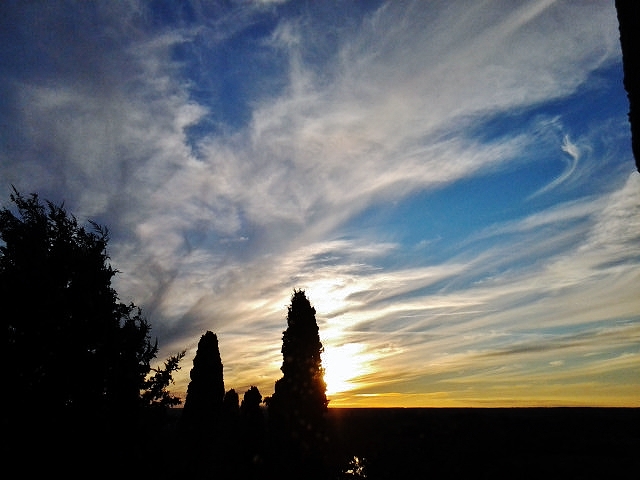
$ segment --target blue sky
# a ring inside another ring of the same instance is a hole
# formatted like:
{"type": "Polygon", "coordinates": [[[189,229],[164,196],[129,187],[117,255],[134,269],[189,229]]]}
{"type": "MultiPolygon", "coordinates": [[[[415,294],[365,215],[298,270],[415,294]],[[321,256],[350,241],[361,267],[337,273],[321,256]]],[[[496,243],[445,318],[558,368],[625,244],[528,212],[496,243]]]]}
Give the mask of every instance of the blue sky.
{"type": "Polygon", "coordinates": [[[152,323],[164,356],[188,349],[174,391],[184,393],[198,339],[207,329],[218,333],[226,386],[242,393],[252,384],[268,396],[281,373],[281,335],[286,326],[286,308],[294,288],[303,288],[317,311],[331,405],[380,406],[640,405],[640,180],[631,154],[617,20],[613,2],[581,1],[312,1],[130,2],[3,2],[0,8],[0,177],[6,204],[12,186],[64,204],[82,221],[92,219],[111,228],[111,262],[120,272],[114,284],[122,300],[140,305],[152,323]]]}

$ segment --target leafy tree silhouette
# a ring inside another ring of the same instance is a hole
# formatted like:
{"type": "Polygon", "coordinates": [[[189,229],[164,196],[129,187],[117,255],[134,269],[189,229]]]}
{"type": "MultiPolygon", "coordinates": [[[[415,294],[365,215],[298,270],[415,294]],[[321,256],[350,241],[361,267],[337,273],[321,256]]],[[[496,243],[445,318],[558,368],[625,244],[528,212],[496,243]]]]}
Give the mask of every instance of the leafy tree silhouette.
{"type": "Polygon", "coordinates": [[[161,408],[177,406],[182,403],[181,399],[170,394],[167,390],[170,384],[174,383],[172,373],[180,369],[179,363],[184,357],[186,352],[182,351],[175,355],[169,357],[164,363],[164,368],[152,368],[153,375],[148,377],[143,384],[143,391],[141,395],[142,402],[144,406],[155,408],[159,407],[161,408]]]}
{"type": "Polygon", "coordinates": [[[288,310],[287,321],[288,327],[283,333],[283,343],[282,347],[283,361],[281,369],[283,377],[276,381],[274,393],[268,400],[268,408],[270,429],[286,452],[282,466],[294,476],[301,472],[296,471],[301,461],[306,475],[312,471],[319,472],[315,469],[309,470],[309,466],[320,457],[325,435],[324,416],[327,410],[326,385],[323,376],[324,372],[321,363],[321,354],[323,350],[314,311],[303,290],[294,290],[288,310]]]}
{"type": "Polygon", "coordinates": [[[191,381],[188,386],[182,417],[185,425],[204,434],[207,430],[211,432],[221,415],[225,393],[223,374],[223,366],[220,355],[217,336],[212,331],[208,331],[200,338],[190,374],[191,381]]]}
{"type": "MultiPolygon", "coordinates": [[[[157,341],[150,341],[150,324],[135,305],[121,303],[111,281],[117,271],[110,266],[106,248],[109,240],[107,228],[91,222],[90,230],[84,227],[61,205],[41,201],[36,193],[24,198],[14,187],[10,199],[14,206],[0,208],[0,297],[4,350],[6,357],[5,381],[9,388],[5,396],[11,403],[3,409],[2,430],[10,445],[5,451],[7,458],[21,458],[33,448],[34,440],[47,447],[37,449],[38,462],[28,462],[31,468],[45,468],[48,476],[55,474],[57,469],[73,476],[74,462],[65,462],[70,452],[88,464],[103,465],[103,475],[127,465],[130,473],[139,460],[148,456],[147,446],[151,436],[160,431],[159,413],[180,401],[166,390],[184,352],[171,357],[162,368],[152,369],[151,364],[158,351],[157,341]]],[[[154,470],[144,463],[145,473],[150,474],[154,470]]]]}
{"type": "Polygon", "coordinates": [[[14,187],[10,199],[14,205],[14,211],[4,207],[0,211],[0,303],[4,311],[2,317],[8,368],[5,380],[11,387],[14,405],[24,418],[59,419],[67,422],[79,419],[96,429],[98,420],[104,426],[127,423],[140,413],[140,407],[152,405],[175,405],[180,401],[166,391],[183,353],[171,358],[163,369],[155,369],[155,376],[148,378],[158,347],[150,338],[150,325],[135,305],[121,303],[110,282],[117,272],[110,266],[106,249],[109,238],[107,229],[93,222],[91,231],[86,229],[61,205],[56,205],[49,201],[41,202],[36,193],[24,198],[14,187]]]}

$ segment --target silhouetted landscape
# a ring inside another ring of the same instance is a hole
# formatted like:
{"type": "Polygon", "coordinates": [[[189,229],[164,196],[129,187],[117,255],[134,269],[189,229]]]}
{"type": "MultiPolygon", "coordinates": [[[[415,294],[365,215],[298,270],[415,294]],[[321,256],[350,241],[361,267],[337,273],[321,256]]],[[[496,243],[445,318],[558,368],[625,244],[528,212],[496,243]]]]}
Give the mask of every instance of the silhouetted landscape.
{"type": "MultiPolygon", "coordinates": [[[[383,479],[414,478],[628,478],[629,472],[637,471],[640,466],[637,450],[640,443],[640,410],[632,408],[329,408],[326,416],[328,437],[324,458],[324,478],[360,478],[383,479]],[[360,472],[354,471],[354,458],[361,466],[360,472]]],[[[268,460],[261,455],[244,464],[228,465],[225,472],[247,478],[263,478],[280,473],[269,468],[268,460]]],[[[175,474],[184,473],[189,467],[176,455],[175,474]]],[[[204,456],[200,466],[216,467],[208,462],[211,456],[204,456]]],[[[302,478],[313,477],[314,472],[305,468],[302,478]]],[[[176,422],[180,415],[178,408],[173,414],[176,422]]],[[[209,474],[204,470],[199,470],[204,479],[209,474]]]]}
{"type": "Polygon", "coordinates": [[[168,391],[185,352],[168,357],[163,367],[151,368],[159,346],[150,336],[151,326],[137,306],[121,304],[110,280],[117,273],[107,262],[108,229],[94,224],[89,232],[61,205],[40,201],[36,194],[26,197],[14,190],[11,199],[18,210],[0,209],[0,277],[8,362],[3,428],[9,446],[5,451],[9,469],[15,469],[22,476],[63,474],[69,476],[136,475],[148,478],[306,478],[329,479],[354,478],[537,478],[550,476],[617,478],[640,467],[640,410],[633,408],[559,408],[459,409],[329,408],[321,360],[322,345],[314,310],[302,289],[293,291],[282,339],[282,378],[275,381],[274,395],[264,398],[254,385],[241,396],[232,388],[226,391],[217,334],[207,330],[199,340],[183,409],[175,407],[183,402],[168,391]],[[37,298],[33,305],[16,300],[37,298]]]}
{"type": "Polygon", "coordinates": [[[149,437],[140,436],[137,443],[115,433],[100,440],[86,441],[90,436],[72,439],[63,432],[34,436],[29,439],[12,436],[7,456],[26,476],[30,473],[83,475],[95,472],[144,476],[150,478],[319,478],[335,479],[362,478],[379,479],[424,478],[627,478],[640,467],[638,455],[640,416],[638,409],[609,408],[452,408],[329,408],[326,416],[327,437],[322,464],[295,464],[296,474],[292,473],[292,465],[284,466],[272,461],[273,445],[268,434],[248,456],[248,439],[240,429],[218,441],[194,441],[180,427],[181,408],[175,408],[166,416],[166,424],[149,437]],[[30,451],[38,461],[17,460],[30,451]]]}
{"type": "Polygon", "coordinates": [[[4,349],[2,427],[6,476],[22,478],[267,479],[409,479],[636,478],[640,469],[640,411],[638,395],[638,305],[640,122],[637,37],[640,26],[640,0],[616,0],[607,7],[597,2],[266,2],[49,2],[0,3],[1,36],[0,171],[10,201],[0,203],[0,299],[4,349]],[[452,405],[540,405],[586,405],[573,407],[451,408],[345,408],[369,396],[406,405],[445,398],[452,405]],[[355,355],[336,356],[345,368],[340,388],[329,389],[329,348],[354,347],[355,355]],[[40,190],[79,208],[78,218],[64,206],[18,188],[40,190]],[[117,261],[111,264],[109,230],[102,220],[115,227],[117,261]],[[116,284],[118,262],[130,278],[116,284]],[[634,156],[633,175],[623,163],[634,156]]]}
{"type": "Polygon", "coordinates": [[[348,454],[364,457],[368,478],[620,478],[631,471],[637,471],[640,463],[636,453],[640,442],[638,432],[640,413],[637,409],[562,408],[497,408],[415,409],[331,409],[329,414],[336,448],[345,459],[348,454]]]}
{"type": "Polygon", "coordinates": [[[219,440],[197,441],[180,428],[181,408],[170,411],[162,428],[138,432],[133,439],[112,431],[104,437],[94,437],[98,432],[86,432],[79,437],[72,436],[66,426],[58,425],[59,430],[28,435],[26,431],[13,432],[6,452],[10,465],[15,465],[23,474],[48,474],[91,475],[97,472],[108,474],[143,475],[148,478],[323,478],[332,479],[363,478],[378,479],[423,478],[627,478],[640,467],[638,455],[640,416],[638,409],[611,408],[499,408],[495,409],[371,408],[329,408],[326,417],[327,439],[321,463],[282,465],[272,459],[274,445],[267,434],[248,456],[250,439],[239,429],[219,440]],[[363,468],[354,471],[354,458],[363,468]]]}

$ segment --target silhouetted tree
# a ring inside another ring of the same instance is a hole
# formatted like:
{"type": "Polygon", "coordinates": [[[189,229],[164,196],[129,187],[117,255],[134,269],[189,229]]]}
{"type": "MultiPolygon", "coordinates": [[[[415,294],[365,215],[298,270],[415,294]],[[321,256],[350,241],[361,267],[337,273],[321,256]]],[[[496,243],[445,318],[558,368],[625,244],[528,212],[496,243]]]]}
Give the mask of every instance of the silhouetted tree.
{"type": "Polygon", "coordinates": [[[251,386],[244,394],[243,399],[240,406],[240,411],[241,415],[245,418],[255,416],[263,417],[262,411],[260,405],[262,402],[262,396],[256,386],[251,386]]]}
{"type": "Polygon", "coordinates": [[[223,374],[223,366],[220,355],[217,336],[212,331],[208,331],[200,338],[190,374],[191,381],[189,383],[182,416],[185,424],[202,431],[213,428],[221,413],[225,394],[223,374]]]}
{"type": "Polygon", "coordinates": [[[223,401],[223,409],[226,416],[233,418],[239,416],[239,397],[236,391],[232,388],[225,393],[223,401]]]}
{"type": "Polygon", "coordinates": [[[262,400],[262,396],[256,386],[251,386],[244,394],[240,407],[240,412],[242,423],[242,432],[245,460],[255,464],[260,462],[259,454],[261,452],[264,436],[265,427],[264,422],[264,414],[261,406],[262,400]]]}
{"type": "Polygon", "coordinates": [[[141,396],[144,405],[151,407],[172,407],[181,404],[181,398],[171,395],[167,390],[168,386],[174,383],[172,373],[180,369],[179,363],[184,357],[186,352],[182,351],[176,355],[170,356],[164,363],[164,368],[152,368],[153,375],[146,379],[143,386],[144,391],[141,396]]]}
{"type": "Polygon", "coordinates": [[[169,405],[175,402],[165,389],[181,357],[172,360],[162,379],[146,379],[151,370],[150,362],[157,355],[158,345],[150,340],[150,326],[138,307],[121,303],[110,282],[117,272],[110,266],[106,249],[109,238],[107,229],[93,222],[91,231],[86,229],[60,205],[47,201],[42,203],[36,193],[24,198],[14,187],[10,198],[14,205],[14,211],[4,207],[0,211],[0,299],[7,365],[4,381],[9,387],[14,407],[25,416],[40,414],[42,418],[87,418],[110,420],[104,424],[109,426],[112,419],[131,419],[149,401],[149,397],[164,398],[169,405]]]}
{"type": "MultiPolygon", "coordinates": [[[[283,465],[288,467],[292,466],[293,458],[305,463],[304,472],[317,471],[309,464],[318,458],[324,439],[324,415],[327,409],[326,386],[323,376],[323,369],[321,363],[321,354],[323,350],[314,311],[303,290],[294,290],[288,311],[287,320],[288,327],[283,333],[283,343],[282,347],[283,361],[281,369],[283,377],[275,382],[275,391],[268,401],[268,406],[270,430],[277,436],[279,442],[283,442],[282,448],[289,450],[283,465]]],[[[300,473],[293,471],[292,475],[300,473]]]]}

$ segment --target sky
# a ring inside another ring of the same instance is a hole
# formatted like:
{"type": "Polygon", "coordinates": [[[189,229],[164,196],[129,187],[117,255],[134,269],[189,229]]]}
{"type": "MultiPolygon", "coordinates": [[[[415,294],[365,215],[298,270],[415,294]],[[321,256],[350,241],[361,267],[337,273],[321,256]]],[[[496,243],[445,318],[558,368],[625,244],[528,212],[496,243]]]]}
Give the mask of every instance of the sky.
{"type": "Polygon", "coordinates": [[[121,2],[7,1],[0,3],[0,204],[8,206],[11,187],[63,204],[83,223],[92,220],[109,227],[111,264],[120,272],[113,282],[121,301],[141,306],[160,345],[158,362],[182,350],[188,351],[170,391],[184,397],[198,340],[209,329],[218,335],[226,388],[242,394],[253,384],[267,397],[280,377],[282,334],[293,289],[303,289],[316,310],[331,407],[640,406],[640,178],[632,156],[616,13],[613,1],[494,0],[488,1],[125,1],[121,2]]]}

